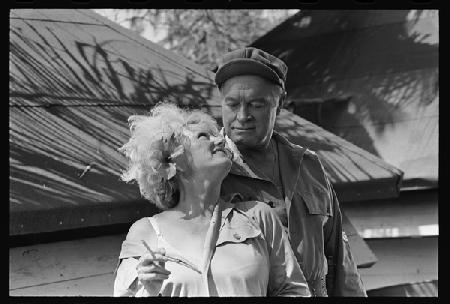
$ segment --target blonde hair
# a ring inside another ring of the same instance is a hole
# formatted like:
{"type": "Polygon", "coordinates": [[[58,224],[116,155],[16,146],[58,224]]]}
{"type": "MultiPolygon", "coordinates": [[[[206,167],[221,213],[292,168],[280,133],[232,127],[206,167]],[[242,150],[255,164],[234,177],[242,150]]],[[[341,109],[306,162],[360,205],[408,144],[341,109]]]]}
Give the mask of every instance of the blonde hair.
{"type": "Polygon", "coordinates": [[[177,173],[174,158],[185,153],[184,149],[189,143],[189,139],[184,131],[189,130],[189,125],[201,123],[206,125],[212,130],[218,130],[217,122],[209,115],[199,110],[184,110],[171,103],[160,103],[153,108],[148,115],[131,115],[128,120],[130,127],[131,136],[128,142],[118,149],[128,158],[128,168],[121,176],[122,180],[128,182],[137,181],[141,195],[161,209],[165,210],[177,205],[179,198],[178,184],[174,177],[177,173]]]}

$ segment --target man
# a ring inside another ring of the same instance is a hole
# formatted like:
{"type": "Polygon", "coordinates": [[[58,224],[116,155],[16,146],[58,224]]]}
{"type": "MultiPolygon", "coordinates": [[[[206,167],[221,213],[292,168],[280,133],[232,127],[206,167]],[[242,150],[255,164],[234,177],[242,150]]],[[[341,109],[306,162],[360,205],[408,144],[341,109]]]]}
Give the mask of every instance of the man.
{"type": "Polygon", "coordinates": [[[273,130],[276,117],[280,110],[286,95],[285,86],[287,67],[283,61],[261,50],[249,47],[227,53],[220,61],[215,76],[215,80],[222,97],[222,117],[225,133],[234,143],[241,155],[237,156],[230,173],[222,184],[222,195],[237,192],[241,193],[245,200],[257,200],[265,202],[275,209],[281,221],[287,230],[291,245],[314,296],[366,296],[356,265],[352,257],[347,239],[342,229],[342,218],[337,198],[318,157],[315,153],[307,149],[291,143],[273,130]]]}

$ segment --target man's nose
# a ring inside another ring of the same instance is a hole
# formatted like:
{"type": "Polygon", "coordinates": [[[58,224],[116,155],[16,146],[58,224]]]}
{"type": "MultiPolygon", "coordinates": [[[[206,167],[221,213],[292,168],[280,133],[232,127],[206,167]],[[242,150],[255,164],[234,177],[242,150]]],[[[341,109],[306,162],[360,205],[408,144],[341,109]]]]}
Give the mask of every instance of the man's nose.
{"type": "Polygon", "coordinates": [[[247,121],[250,117],[249,118],[248,106],[244,104],[241,104],[238,111],[237,115],[237,119],[240,121],[247,121]]]}

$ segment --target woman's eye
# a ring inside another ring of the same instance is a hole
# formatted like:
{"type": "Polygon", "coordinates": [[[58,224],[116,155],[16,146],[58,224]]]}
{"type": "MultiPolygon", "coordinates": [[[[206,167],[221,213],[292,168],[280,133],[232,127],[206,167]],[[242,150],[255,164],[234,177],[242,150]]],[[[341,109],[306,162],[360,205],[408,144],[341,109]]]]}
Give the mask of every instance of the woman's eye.
{"type": "Polygon", "coordinates": [[[205,133],[199,133],[198,136],[199,139],[203,137],[207,138],[208,140],[209,138],[209,134],[205,133]]]}

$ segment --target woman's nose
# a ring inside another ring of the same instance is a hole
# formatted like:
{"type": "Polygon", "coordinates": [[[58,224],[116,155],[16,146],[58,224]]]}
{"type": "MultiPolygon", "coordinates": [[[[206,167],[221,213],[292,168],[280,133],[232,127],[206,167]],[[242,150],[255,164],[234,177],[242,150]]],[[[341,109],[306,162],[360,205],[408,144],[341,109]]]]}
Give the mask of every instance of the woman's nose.
{"type": "Polygon", "coordinates": [[[215,137],[214,139],[214,143],[216,146],[223,147],[225,146],[225,137],[224,139],[221,135],[220,137],[215,137]]]}

